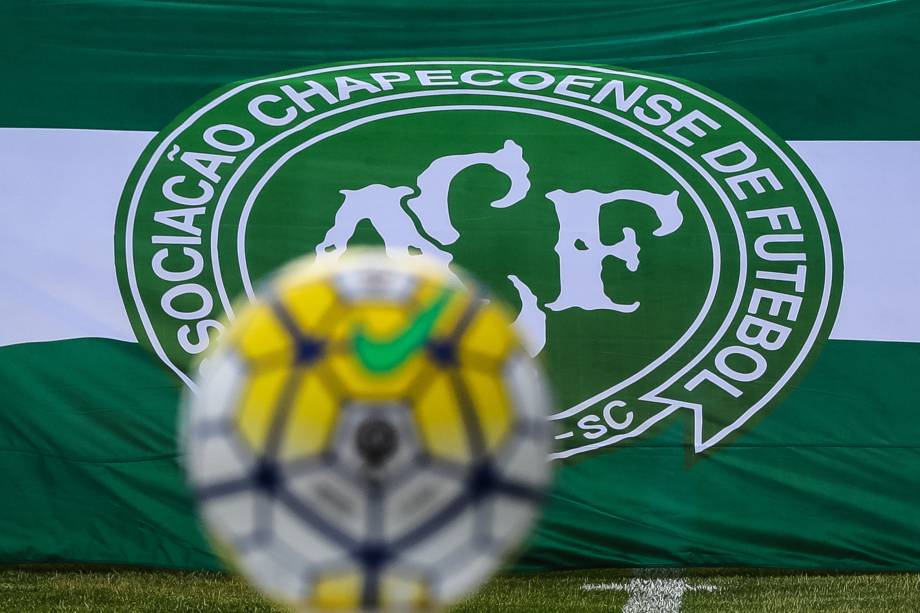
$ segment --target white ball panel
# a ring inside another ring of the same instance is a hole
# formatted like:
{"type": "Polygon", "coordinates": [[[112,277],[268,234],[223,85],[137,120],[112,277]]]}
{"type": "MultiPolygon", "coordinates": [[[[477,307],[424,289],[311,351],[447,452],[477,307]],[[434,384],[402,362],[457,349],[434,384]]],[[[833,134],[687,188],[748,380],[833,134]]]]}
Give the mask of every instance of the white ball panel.
{"type": "Polygon", "coordinates": [[[268,501],[260,494],[254,490],[248,489],[237,493],[210,498],[202,503],[201,510],[208,525],[213,527],[224,540],[233,541],[250,537],[262,527],[256,524],[260,517],[259,510],[267,509],[268,501]]]}
{"type": "Polygon", "coordinates": [[[523,354],[514,354],[507,362],[505,367],[504,378],[517,414],[520,419],[527,421],[544,421],[548,418],[551,408],[551,402],[550,395],[545,378],[534,360],[523,354]]]}
{"type": "Polygon", "coordinates": [[[432,568],[437,577],[434,583],[434,592],[439,600],[454,601],[476,588],[492,574],[502,559],[493,551],[477,548],[469,543],[456,549],[454,553],[432,568]]]}
{"type": "Polygon", "coordinates": [[[191,424],[208,423],[227,418],[235,409],[243,386],[247,379],[245,366],[240,358],[228,349],[224,349],[209,357],[202,367],[197,393],[192,396],[190,412],[191,424]]]}
{"type": "Polygon", "coordinates": [[[500,475],[508,480],[537,489],[542,489],[549,482],[551,466],[549,464],[548,455],[550,448],[548,437],[544,436],[532,437],[525,431],[513,432],[497,455],[496,468],[500,475]]]}
{"type": "Polygon", "coordinates": [[[205,487],[225,481],[244,478],[251,472],[255,460],[247,450],[237,442],[231,433],[215,433],[205,436],[196,436],[193,431],[188,445],[186,464],[193,484],[198,487],[205,487]]]}
{"type": "Polygon", "coordinates": [[[467,508],[427,538],[414,546],[403,552],[402,556],[408,563],[437,570],[440,561],[472,540],[476,524],[476,516],[475,509],[467,508]]]}
{"type": "Polygon", "coordinates": [[[442,473],[421,469],[401,484],[396,489],[386,492],[384,508],[384,536],[387,541],[393,541],[433,516],[461,492],[463,485],[460,481],[446,477],[442,473]]]}
{"type": "Polygon", "coordinates": [[[346,271],[333,277],[333,282],[339,295],[344,299],[352,302],[360,300],[383,300],[397,302],[406,302],[417,287],[418,279],[414,275],[380,266],[372,266],[364,268],[346,271]]]}
{"type": "Polygon", "coordinates": [[[529,531],[532,526],[538,508],[536,504],[530,501],[506,496],[494,496],[484,503],[488,508],[487,516],[490,520],[489,532],[493,541],[502,549],[513,548],[529,531]]]}
{"type": "Polygon", "coordinates": [[[269,543],[267,546],[253,550],[244,555],[240,559],[240,564],[245,575],[256,585],[275,598],[286,601],[300,600],[306,597],[310,589],[310,572],[309,565],[303,560],[292,556],[282,548],[269,543]]]}
{"type": "Polygon", "coordinates": [[[320,468],[297,476],[287,481],[287,488],[302,504],[310,509],[330,524],[355,539],[364,538],[367,528],[367,501],[363,491],[330,469],[320,468]]]}
{"type": "Polygon", "coordinates": [[[272,532],[276,538],[284,543],[294,552],[301,556],[310,563],[315,565],[333,562],[341,557],[345,553],[337,543],[323,534],[290,510],[280,502],[273,502],[271,510],[272,532]]]}

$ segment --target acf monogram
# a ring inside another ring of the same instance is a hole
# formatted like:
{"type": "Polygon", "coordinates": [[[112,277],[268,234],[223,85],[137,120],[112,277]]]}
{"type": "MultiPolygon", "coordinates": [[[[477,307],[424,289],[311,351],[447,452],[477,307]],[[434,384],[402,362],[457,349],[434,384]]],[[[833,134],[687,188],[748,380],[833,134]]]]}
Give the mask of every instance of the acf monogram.
{"type": "MultiPolygon", "coordinates": [[[[726,439],[759,412],[776,405],[804,374],[830,333],[839,300],[842,274],[840,239],[827,199],[808,169],[783,141],[738,106],[685,81],[608,67],[501,61],[423,60],[327,66],[235,84],[196,104],[157,136],[139,160],[122,194],[116,236],[119,283],[136,333],[189,386],[189,365],[222,330],[221,318],[233,318],[236,296],[251,296],[258,281],[287,260],[307,254],[333,259],[355,244],[382,244],[389,253],[424,254],[448,267],[456,260],[520,310],[516,321],[531,353],[542,356],[557,393],[558,457],[567,457],[637,437],[675,414],[687,414],[689,447],[699,453],[726,439]]],[[[369,364],[383,372],[399,362],[403,344],[417,342],[414,329],[387,345],[358,335],[356,342],[369,364]]]]}

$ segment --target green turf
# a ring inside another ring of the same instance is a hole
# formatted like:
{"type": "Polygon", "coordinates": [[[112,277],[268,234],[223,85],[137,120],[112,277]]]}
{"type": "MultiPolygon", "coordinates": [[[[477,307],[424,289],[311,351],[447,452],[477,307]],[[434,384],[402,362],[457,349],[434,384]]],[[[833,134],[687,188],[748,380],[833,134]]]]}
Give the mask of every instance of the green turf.
{"type": "MultiPolygon", "coordinates": [[[[610,584],[668,590],[677,585],[687,586],[681,611],[690,612],[726,611],[757,612],[920,611],[920,574],[811,574],[740,570],[696,570],[680,571],[638,571],[618,570],[561,572],[530,575],[507,575],[496,578],[478,595],[454,609],[453,613],[496,612],[534,613],[576,611],[602,612],[621,611],[627,602],[628,594],[618,589],[589,591],[582,588],[587,584],[610,584]]],[[[0,567],[0,612],[62,612],[125,613],[245,612],[253,613],[281,611],[261,598],[235,577],[209,572],[177,572],[136,569],[57,566],[0,567]]],[[[661,608],[634,609],[653,611],[661,608]]]]}

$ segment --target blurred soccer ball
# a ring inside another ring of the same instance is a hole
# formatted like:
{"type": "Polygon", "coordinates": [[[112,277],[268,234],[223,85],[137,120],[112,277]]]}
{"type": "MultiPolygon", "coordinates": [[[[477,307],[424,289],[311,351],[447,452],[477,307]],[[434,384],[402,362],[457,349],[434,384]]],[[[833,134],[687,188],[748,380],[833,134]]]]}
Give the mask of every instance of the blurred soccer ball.
{"type": "Polygon", "coordinates": [[[549,477],[548,396],[539,369],[522,349],[506,308],[440,268],[420,263],[417,258],[391,260],[373,251],[321,263],[299,262],[282,271],[232,323],[204,367],[197,394],[188,396],[184,430],[188,474],[208,529],[222,554],[267,594],[294,605],[319,609],[427,608],[451,602],[478,586],[527,534],[549,477]]]}

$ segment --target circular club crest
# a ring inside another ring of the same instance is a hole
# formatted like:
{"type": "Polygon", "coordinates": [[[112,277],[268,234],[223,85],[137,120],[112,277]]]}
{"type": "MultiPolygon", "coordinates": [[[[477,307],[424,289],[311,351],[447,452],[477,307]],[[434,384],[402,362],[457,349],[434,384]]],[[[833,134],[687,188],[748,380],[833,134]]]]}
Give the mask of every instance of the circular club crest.
{"type": "Polygon", "coordinates": [[[834,218],[821,187],[792,149],[743,109],[698,86],[677,79],[609,67],[504,61],[420,60],[326,66],[234,84],[196,104],[156,137],[135,167],[120,202],[116,239],[119,282],[135,333],[188,385],[190,364],[221,330],[237,296],[253,296],[253,285],[283,263],[306,253],[333,259],[355,244],[384,245],[390,253],[423,253],[445,265],[460,262],[520,310],[516,320],[533,354],[542,356],[559,398],[557,457],[566,457],[638,436],[679,410],[693,415],[692,446],[697,453],[719,443],[759,412],[774,405],[804,371],[829,335],[839,301],[842,273],[841,247],[834,218]]]}

